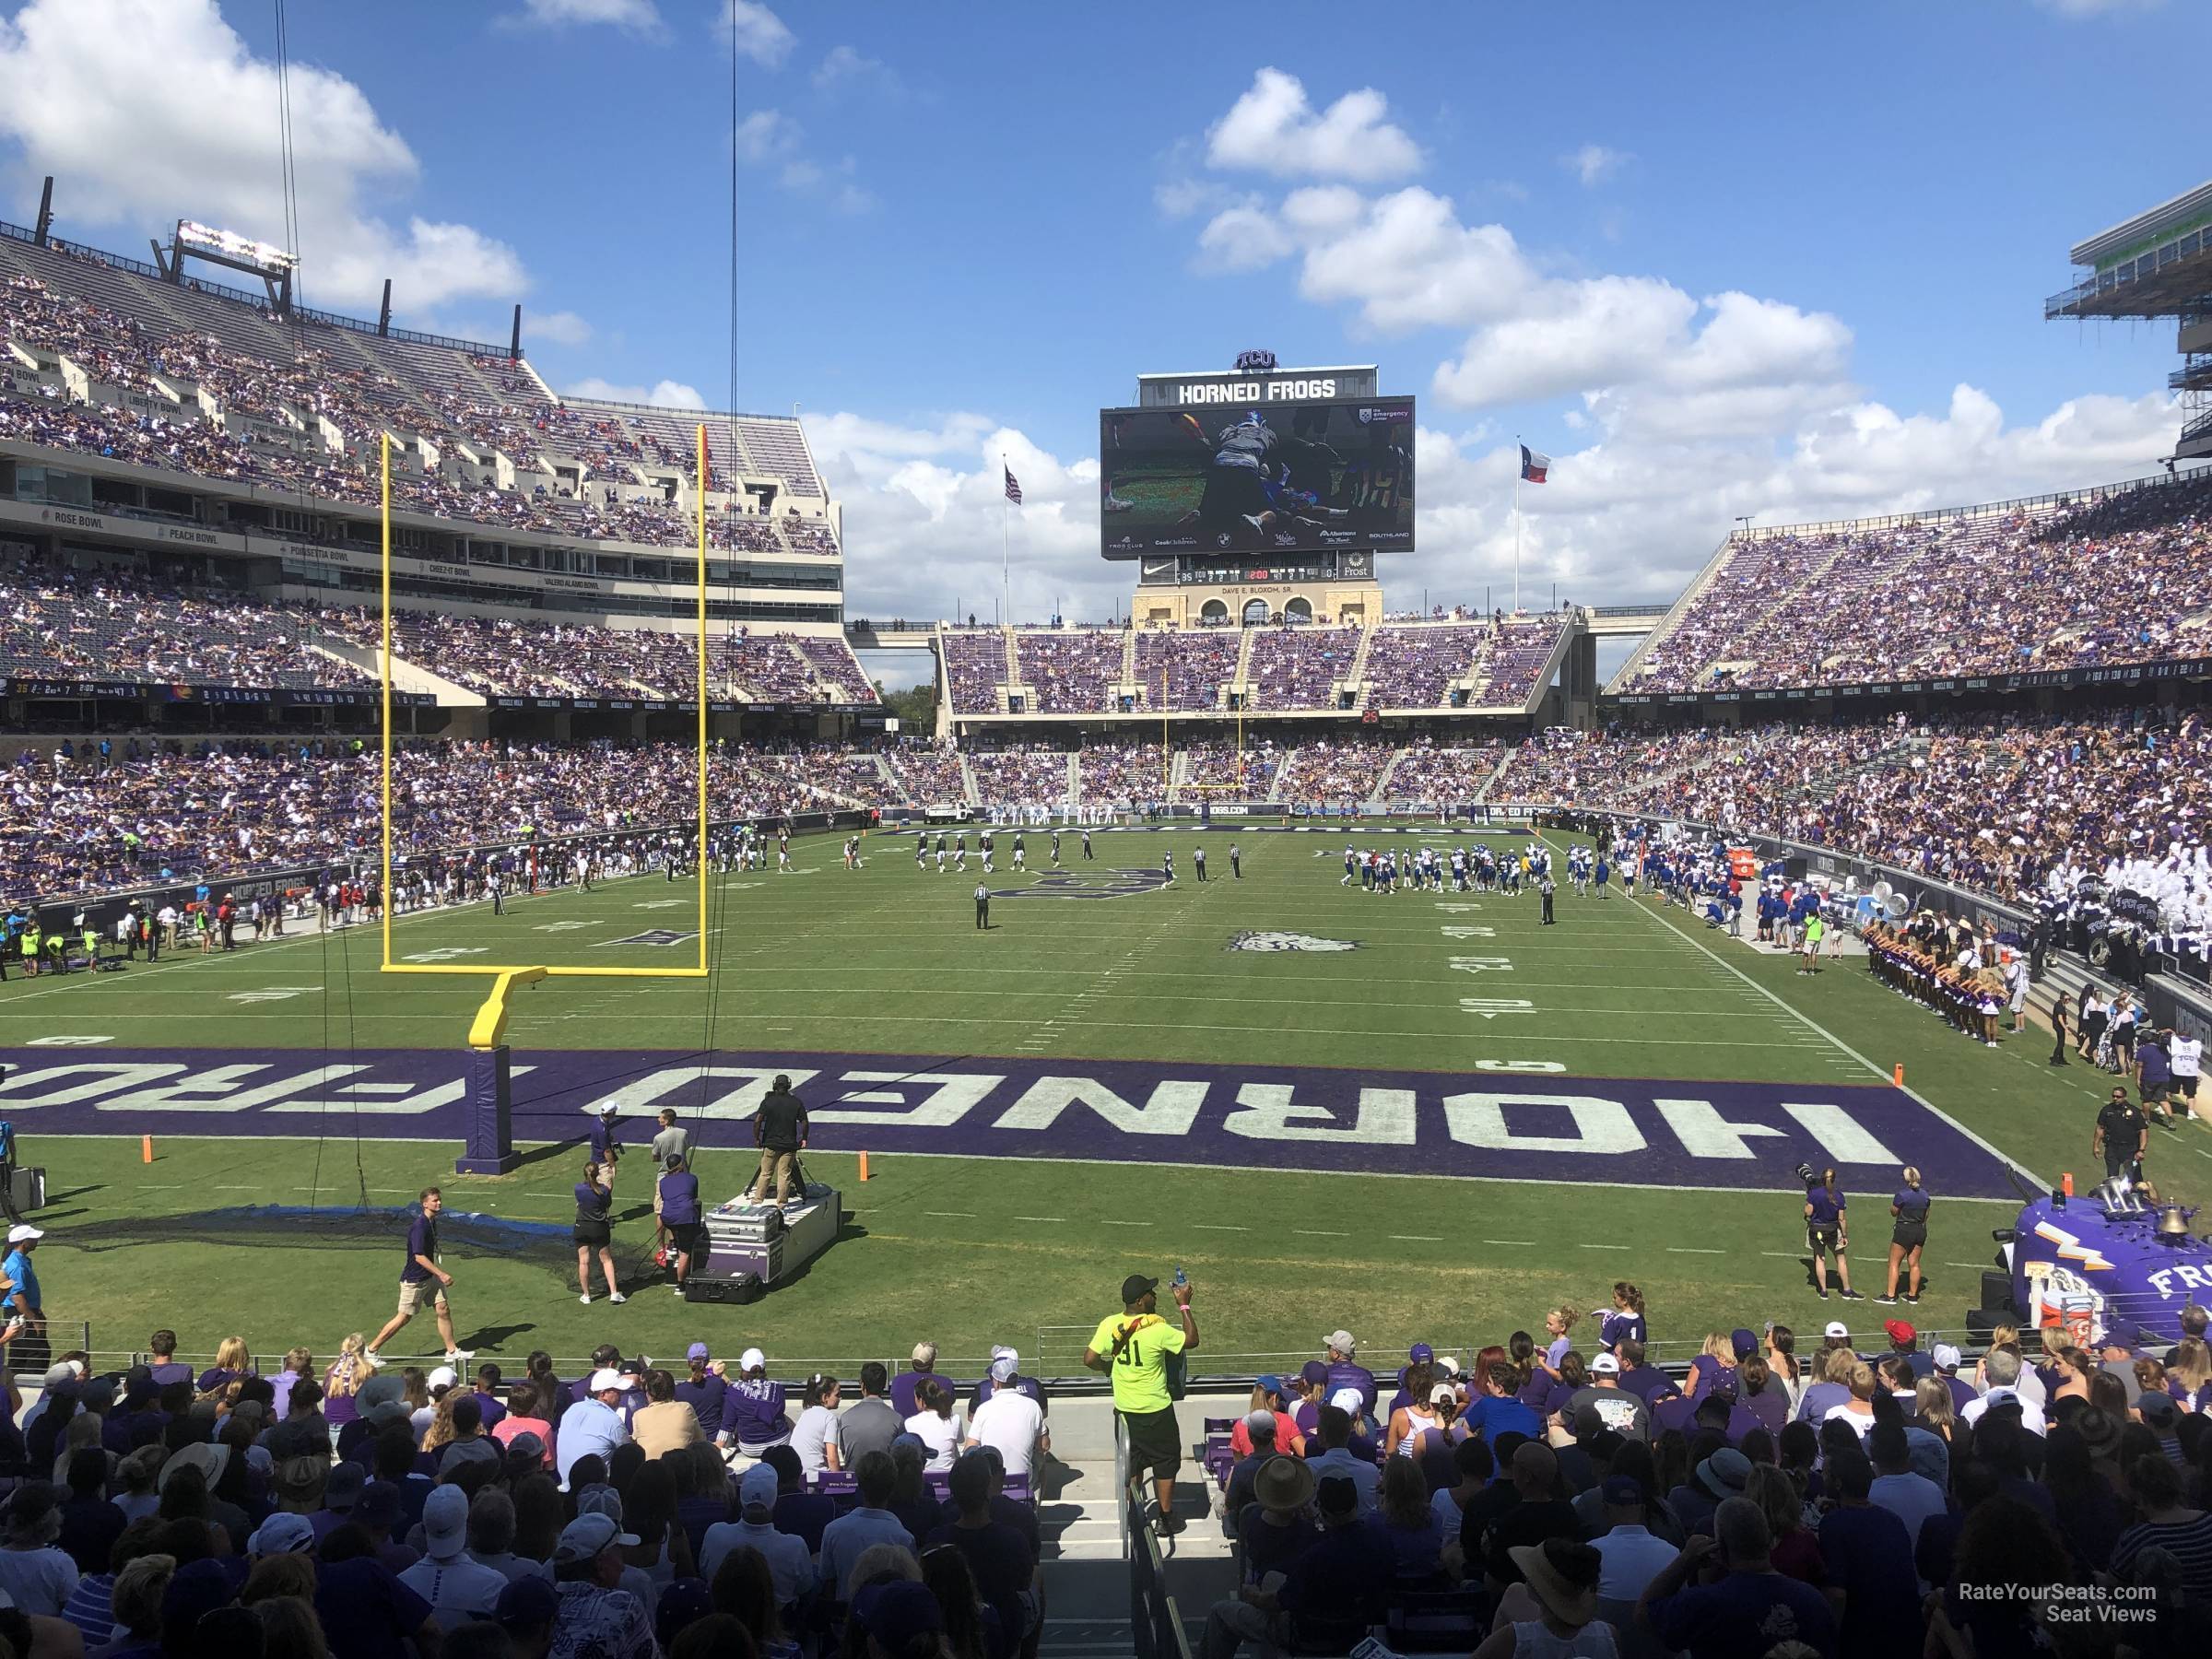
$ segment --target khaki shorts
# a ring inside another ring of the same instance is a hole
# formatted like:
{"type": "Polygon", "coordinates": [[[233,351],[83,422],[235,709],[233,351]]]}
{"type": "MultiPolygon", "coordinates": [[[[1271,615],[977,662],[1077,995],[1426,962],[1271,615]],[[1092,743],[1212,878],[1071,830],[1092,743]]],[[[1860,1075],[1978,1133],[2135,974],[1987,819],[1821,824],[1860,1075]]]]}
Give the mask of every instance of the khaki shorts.
{"type": "Polygon", "coordinates": [[[657,1180],[654,1184],[653,1212],[657,1223],[663,1213],[663,1199],[657,1180]]]}
{"type": "Polygon", "coordinates": [[[397,1307],[398,1314],[410,1317],[420,1311],[427,1292],[431,1302],[438,1305],[446,1305],[447,1300],[444,1288],[432,1278],[418,1281],[401,1281],[397,1307]]]}

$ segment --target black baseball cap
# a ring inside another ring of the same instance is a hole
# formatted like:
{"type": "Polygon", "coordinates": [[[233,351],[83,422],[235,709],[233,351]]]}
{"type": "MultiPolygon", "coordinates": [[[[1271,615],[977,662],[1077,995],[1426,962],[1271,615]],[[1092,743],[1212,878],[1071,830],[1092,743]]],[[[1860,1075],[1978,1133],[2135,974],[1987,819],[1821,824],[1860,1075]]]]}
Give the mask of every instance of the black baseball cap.
{"type": "Polygon", "coordinates": [[[1159,1278],[1132,1274],[1124,1279],[1122,1293],[1124,1305],[1131,1304],[1156,1290],[1159,1282],[1159,1278]]]}

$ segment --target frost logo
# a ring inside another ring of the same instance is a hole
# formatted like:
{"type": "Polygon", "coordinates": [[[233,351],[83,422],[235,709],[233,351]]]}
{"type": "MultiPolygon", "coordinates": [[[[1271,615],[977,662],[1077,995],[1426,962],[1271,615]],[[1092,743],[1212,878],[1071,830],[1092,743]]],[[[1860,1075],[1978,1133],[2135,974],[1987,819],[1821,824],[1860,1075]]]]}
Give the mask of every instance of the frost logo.
{"type": "Polygon", "coordinates": [[[1231,937],[1228,948],[1234,951],[1266,952],[1333,953],[1349,952],[1359,947],[1354,942],[1328,939],[1294,932],[1265,931],[1241,933],[1231,937]]]}

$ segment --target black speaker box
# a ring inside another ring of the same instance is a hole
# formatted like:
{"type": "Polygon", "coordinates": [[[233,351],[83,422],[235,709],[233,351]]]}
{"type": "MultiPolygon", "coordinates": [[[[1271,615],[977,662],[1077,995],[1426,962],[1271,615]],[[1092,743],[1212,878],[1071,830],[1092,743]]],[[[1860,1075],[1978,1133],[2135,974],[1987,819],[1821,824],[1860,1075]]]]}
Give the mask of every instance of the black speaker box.
{"type": "Polygon", "coordinates": [[[762,1291],[761,1282],[756,1274],[747,1273],[735,1277],[691,1276],[686,1280],[685,1299],[688,1303],[716,1303],[743,1304],[757,1301],[762,1291]]]}

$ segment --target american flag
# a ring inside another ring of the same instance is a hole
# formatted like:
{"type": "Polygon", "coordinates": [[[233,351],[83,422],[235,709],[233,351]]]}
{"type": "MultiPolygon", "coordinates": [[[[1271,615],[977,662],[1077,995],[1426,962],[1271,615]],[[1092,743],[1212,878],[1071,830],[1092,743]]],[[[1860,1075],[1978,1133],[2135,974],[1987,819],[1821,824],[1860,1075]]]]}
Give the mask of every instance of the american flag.
{"type": "Polygon", "coordinates": [[[1004,467],[1002,464],[1005,478],[1005,494],[1007,500],[1019,505],[1023,500],[1022,492],[1018,481],[1009,469],[1004,467]]]}

